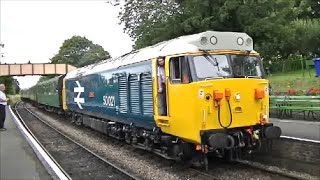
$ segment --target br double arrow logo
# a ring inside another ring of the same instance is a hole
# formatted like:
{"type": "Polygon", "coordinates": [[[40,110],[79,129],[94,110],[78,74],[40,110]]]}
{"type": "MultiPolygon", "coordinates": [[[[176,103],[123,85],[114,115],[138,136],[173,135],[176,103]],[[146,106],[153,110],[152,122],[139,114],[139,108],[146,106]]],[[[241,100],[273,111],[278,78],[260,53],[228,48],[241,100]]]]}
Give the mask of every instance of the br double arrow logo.
{"type": "Polygon", "coordinates": [[[83,109],[80,103],[84,103],[84,101],[85,103],[84,98],[80,98],[82,92],[83,94],[84,90],[84,87],[81,87],[80,83],[78,82],[80,81],[75,81],[78,87],[74,87],[74,92],[77,93],[78,93],[76,98],[74,98],[74,102],[76,102],[79,108],[82,109],[83,109]]]}

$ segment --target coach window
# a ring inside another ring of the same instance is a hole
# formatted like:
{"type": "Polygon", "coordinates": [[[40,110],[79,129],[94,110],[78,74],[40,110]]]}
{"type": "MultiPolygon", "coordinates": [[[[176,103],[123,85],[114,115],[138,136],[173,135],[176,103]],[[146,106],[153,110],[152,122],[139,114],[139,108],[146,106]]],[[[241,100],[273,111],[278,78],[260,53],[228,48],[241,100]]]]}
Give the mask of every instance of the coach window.
{"type": "Polygon", "coordinates": [[[187,59],[184,57],[174,57],[170,59],[170,79],[172,84],[187,84],[191,82],[189,66],[187,59]]]}

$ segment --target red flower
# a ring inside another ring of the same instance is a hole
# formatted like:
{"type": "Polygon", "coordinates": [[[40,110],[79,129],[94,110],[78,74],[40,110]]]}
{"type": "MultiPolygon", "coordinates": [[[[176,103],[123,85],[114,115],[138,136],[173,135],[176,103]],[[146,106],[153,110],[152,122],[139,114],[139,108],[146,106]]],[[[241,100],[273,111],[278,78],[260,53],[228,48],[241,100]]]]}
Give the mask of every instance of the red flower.
{"type": "Polygon", "coordinates": [[[310,95],[316,95],[320,94],[320,88],[308,88],[307,90],[307,94],[310,95]]]}
{"type": "Polygon", "coordinates": [[[297,92],[293,89],[288,89],[287,91],[287,95],[295,95],[296,93],[297,92]]]}

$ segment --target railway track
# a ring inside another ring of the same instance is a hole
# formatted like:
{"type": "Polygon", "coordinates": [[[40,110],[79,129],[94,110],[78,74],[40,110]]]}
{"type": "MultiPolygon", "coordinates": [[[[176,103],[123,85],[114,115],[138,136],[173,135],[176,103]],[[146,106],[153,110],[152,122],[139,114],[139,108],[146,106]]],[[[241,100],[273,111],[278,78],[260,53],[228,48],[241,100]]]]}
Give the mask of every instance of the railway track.
{"type": "MultiPolygon", "coordinates": [[[[136,149],[124,143],[116,141],[113,142],[103,135],[92,131],[88,129],[77,126],[71,126],[84,133],[89,132],[89,136],[95,136],[96,139],[102,138],[104,139],[108,139],[107,143],[115,143],[118,148],[124,150],[128,150],[131,156],[136,156],[143,159],[148,159],[155,164],[159,164],[158,167],[162,168],[171,173],[176,175],[177,179],[205,179],[203,180],[212,179],[214,180],[219,179],[318,179],[312,176],[306,176],[298,174],[293,173],[289,173],[279,168],[275,168],[264,165],[259,164],[249,161],[241,161],[234,163],[217,162],[209,163],[209,171],[207,172],[200,168],[196,168],[182,167],[176,163],[169,162],[169,164],[165,164],[166,160],[159,158],[153,154],[140,150],[133,150],[136,149]]],[[[61,117],[49,113],[55,117],[54,119],[47,121],[51,123],[54,121],[60,121],[61,124],[70,125],[67,121],[57,120],[62,118],[61,117]]],[[[166,176],[154,178],[142,175],[143,179],[171,179],[166,176]]],[[[34,111],[39,116],[44,116],[48,112],[43,113],[35,110],[34,111]]],[[[151,169],[155,171],[159,169],[152,167],[151,169]]],[[[143,171],[139,171],[139,173],[143,171]]]]}
{"type": "Polygon", "coordinates": [[[15,106],[15,112],[19,119],[32,136],[34,137],[52,159],[55,159],[55,163],[65,174],[68,179],[123,179],[121,180],[131,179],[135,180],[140,179],[123,169],[106,160],[79,143],[75,141],[57,129],[46,122],[41,118],[35,114],[25,107],[23,103],[18,102],[15,106]]]}
{"type": "Polygon", "coordinates": [[[240,164],[248,167],[253,168],[264,171],[270,173],[275,174],[280,176],[278,177],[284,177],[290,179],[302,180],[317,179],[317,178],[306,174],[296,173],[298,172],[287,171],[274,166],[270,166],[266,165],[256,162],[245,160],[237,160],[236,162],[240,164]]]}

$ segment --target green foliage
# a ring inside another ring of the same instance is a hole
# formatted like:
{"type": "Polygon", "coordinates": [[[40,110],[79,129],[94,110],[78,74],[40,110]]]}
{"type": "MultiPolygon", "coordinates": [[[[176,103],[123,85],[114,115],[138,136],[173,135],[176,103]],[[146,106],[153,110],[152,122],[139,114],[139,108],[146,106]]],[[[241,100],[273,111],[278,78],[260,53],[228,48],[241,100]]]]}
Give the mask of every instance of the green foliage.
{"type": "Polygon", "coordinates": [[[47,76],[41,76],[37,83],[37,84],[44,81],[51,79],[55,77],[55,75],[51,75],[47,76]]]}
{"type": "MultiPolygon", "coordinates": [[[[319,22],[320,14],[320,0],[314,0],[245,0],[242,1],[236,0],[168,0],[127,0],[124,4],[122,10],[119,15],[120,23],[124,24],[124,31],[128,33],[135,41],[136,48],[140,48],[180,36],[185,35],[192,34],[209,30],[226,31],[245,32],[254,38],[255,48],[266,59],[276,60],[281,59],[286,59],[290,56],[295,55],[301,55],[309,58],[313,56],[320,55],[320,30],[319,22]]],[[[118,0],[113,0],[119,2],[118,0]]]]}
{"type": "Polygon", "coordinates": [[[299,18],[302,19],[316,19],[320,18],[320,1],[318,0],[295,0],[297,8],[298,6],[299,8],[299,18]]]}
{"type": "Polygon", "coordinates": [[[294,29],[295,39],[296,46],[295,49],[296,49],[302,54],[306,56],[310,53],[312,54],[316,54],[320,55],[320,20],[318,19],[316,20],[307,20],[309,21],[298,20],[292,23],[292,29],[294,29]]]}
{"type": "MultiPolygon", "coordinates": [[[[72,65],[76,67],[81,67],[101,61],[107,59],[111,58],[110,54],[106,51],[105,51],[101,45],[95,44],[91,41],[89,40],[85,37],[77,36],[73,36],[72,38],[65,40],[60,48],[59,52],[51,59],[51,63],[64,63],[72,65]]],[[[39,83],[50,79],[56,76],[53,75],[49,75],[51,76],[42,76],[37,83],[39,83]]]]}
{"type": "Polygon", "coordinates": [[[0,84],[4,84],[6,87],[6,94],[15,94],[15,86],[16,88],[13,77],[7,76],[5,77],[0,77],[0,84]]]}
{"type": "Polygon", "coordinates": [[[120,21],[122,23],[125,25],[124,31],[129,34],[129,36],[137,40],[136,47],[139,48],[157,43],[158,42],[163,41],[163,39],[169,39],[174,37],[180,34],[178,27],[175,27],[174,25],[181,12],[178,3],[172,1],[168,1],[164,2],[153,0],[128,0],[123,6],[122,10],[119,15],[120,21]],[[173,27],[168,28],[167,24],[173,25],[173,27]]]}
{"type": "Polygon", "coordinates": [[[59,52],[51,59],[51,63],[65,63],[76,66],[77,67],[81,67],[101,61],[110,58],[110,56],[108,52],[103,49],[103,47],[97,44],[93,44],[93,42],[84,37],[78,36],[73,36],[73,37],[64,41],[64,42],[60,48],[59,52]]]}

